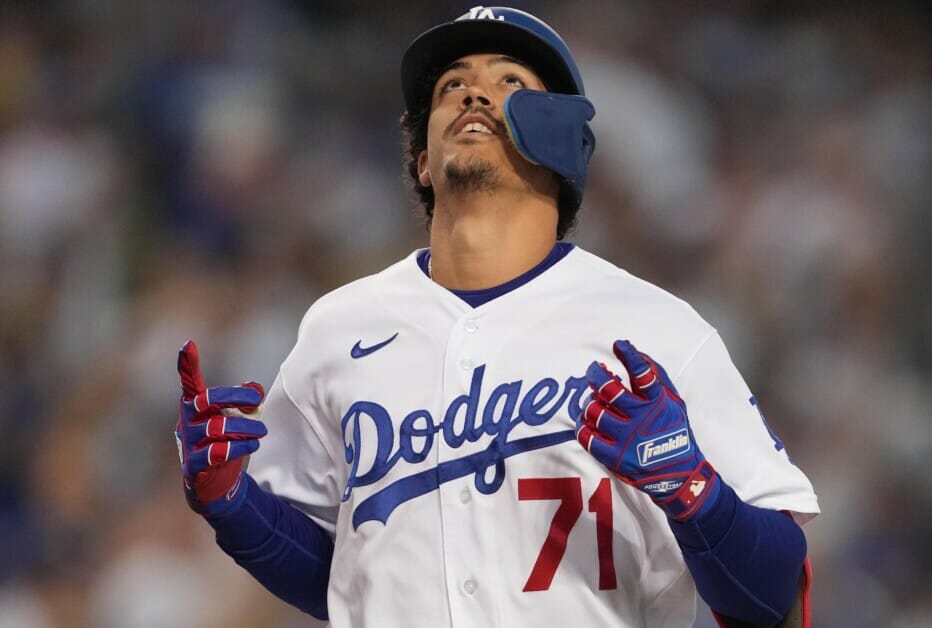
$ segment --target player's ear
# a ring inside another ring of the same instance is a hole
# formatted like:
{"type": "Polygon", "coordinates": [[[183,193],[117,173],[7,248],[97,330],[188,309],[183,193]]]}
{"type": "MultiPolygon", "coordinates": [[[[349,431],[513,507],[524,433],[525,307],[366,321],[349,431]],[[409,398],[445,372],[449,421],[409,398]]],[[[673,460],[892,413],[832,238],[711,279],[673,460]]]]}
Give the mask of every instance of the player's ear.
{"type": "Polygon", "coordinates": [[[418,173],[418,179],[421,185],[425,187],[430,187],[432,183],[428,163],[427,150],[422,150],[418,157],[417,165],[418,173]]]}

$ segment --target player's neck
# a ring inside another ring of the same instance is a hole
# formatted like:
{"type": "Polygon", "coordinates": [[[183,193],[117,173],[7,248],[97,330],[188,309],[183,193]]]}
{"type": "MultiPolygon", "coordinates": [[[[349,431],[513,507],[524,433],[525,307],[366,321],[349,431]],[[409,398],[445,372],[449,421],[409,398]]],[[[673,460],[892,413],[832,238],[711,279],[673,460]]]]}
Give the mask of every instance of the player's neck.
{"type": "Polygon", "coordinates": [[[498,286],[530,270],[547,256],[555,244],[558,212],[552,199],[523,196],[519,198],[500,194],[491,195],[480,193],[454,199],[454,203],[443,203],[440,199],[435,207],[431,230],[431,278],[444,287],[457,290],[478,290],[498,286]]]}

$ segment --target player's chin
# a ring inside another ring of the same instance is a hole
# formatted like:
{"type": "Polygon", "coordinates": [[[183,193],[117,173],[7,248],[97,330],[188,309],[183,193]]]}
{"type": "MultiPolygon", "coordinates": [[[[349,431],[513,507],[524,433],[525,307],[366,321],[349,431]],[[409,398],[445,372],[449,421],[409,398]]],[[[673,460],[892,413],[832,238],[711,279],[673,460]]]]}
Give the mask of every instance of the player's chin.
{"type": "Polygon", "coordinates": [[[500,179],[498,158],[490,158],[475,151],[466,151],[458,151],[445,162],[443,170],[447,181],[451,189],[463,192],[495,189],[500,179]]]}

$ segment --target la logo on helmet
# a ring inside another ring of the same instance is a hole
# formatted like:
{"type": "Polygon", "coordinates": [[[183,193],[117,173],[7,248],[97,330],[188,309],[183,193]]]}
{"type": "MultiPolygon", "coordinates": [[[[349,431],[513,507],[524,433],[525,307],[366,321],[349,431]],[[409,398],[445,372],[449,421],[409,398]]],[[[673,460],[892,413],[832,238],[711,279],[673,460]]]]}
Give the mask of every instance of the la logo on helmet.
{"type": "Polygon", "coordinates": [[[486,8],[480,5],[472,8],[470,10],[467,14],[460,18],[461,19],[477,20],[478,19],[491,19],[503,21],[505,20],[504,16],[496,17],[492,9],[486,8]]]}

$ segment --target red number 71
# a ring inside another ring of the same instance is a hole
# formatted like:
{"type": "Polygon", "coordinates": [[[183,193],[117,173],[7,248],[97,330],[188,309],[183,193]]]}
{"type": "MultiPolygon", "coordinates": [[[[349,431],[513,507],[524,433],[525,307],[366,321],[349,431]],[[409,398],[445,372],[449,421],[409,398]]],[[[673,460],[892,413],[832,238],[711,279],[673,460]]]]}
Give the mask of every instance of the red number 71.
{"type": "MultiPolygon", "coordinates": [[[[582,513],[583,503],[581,477],[563,478],[526,478],[518,480],[518,500],[559,500],[560,504],[555,513],[547,536],[523,590],[528,591],[549,590],[557,568],[565,553],[569,534],[582,513]]],[[[596,533],[599,567],[599,590],[617,589],[617,582],[612,550],[613,528],[611,480],[604,477],[588,501],[588,510],[595,513],[596,533]]]]}

